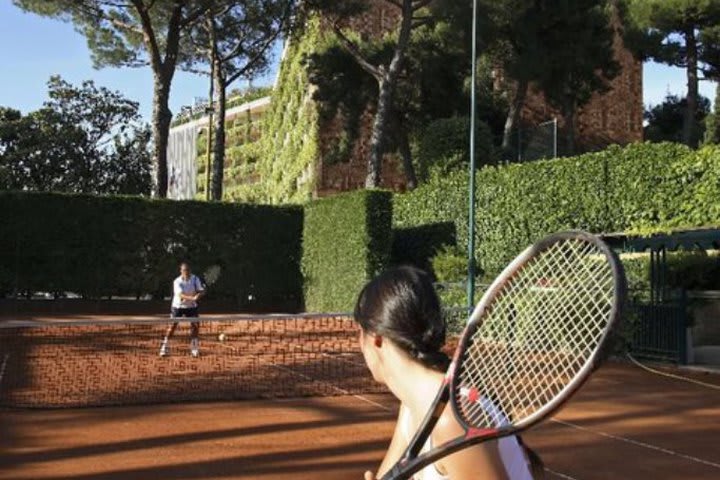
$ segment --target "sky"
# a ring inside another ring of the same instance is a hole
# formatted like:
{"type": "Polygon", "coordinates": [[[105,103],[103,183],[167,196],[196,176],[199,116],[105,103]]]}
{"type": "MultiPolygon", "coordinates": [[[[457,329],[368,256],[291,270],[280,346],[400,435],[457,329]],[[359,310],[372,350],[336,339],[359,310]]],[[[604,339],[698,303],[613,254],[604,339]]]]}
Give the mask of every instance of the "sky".
{"type": "MultiPolygon", "coordinates": [[[[105,68],[97,70],[93,68],[85,38],[74,30],[72,24],[65,23],[24,12],[12,4],[12,0],[0,0],[0,58],[4,59],[0,76],[0,106],[15,108],[25,113],[38,109],[47,98],[47,81],[51,75],[58,74],[71,83],[78,84],[85,80],[94,80],[96,85],[119,91],[129,99],[139,102],[141,114],[148,122],[151,118],[152,100],[152,74],[149,68],[105,68]]],[[[684,96],[686,91],[685,70],[647,62],[644,67],[644,104],[649,105],[660,104],[668,93],[684,96]]],[[[171,111],[176,115],[182,106],[193,104],[196,97],[207,97],[208,78],[177,70],[173,81],[170,100],[171,111]]],[[[271,85],[274,80],[280,48],[276,48],[275,68],[264,77],[254,81],[252,85],[271,85]]],[[[700,92],[712,101],[715,97],[715,85],[709,82],[701,82],[700,92]]],[[[247,86],[240,83],[230,88],[247,86]]]]}

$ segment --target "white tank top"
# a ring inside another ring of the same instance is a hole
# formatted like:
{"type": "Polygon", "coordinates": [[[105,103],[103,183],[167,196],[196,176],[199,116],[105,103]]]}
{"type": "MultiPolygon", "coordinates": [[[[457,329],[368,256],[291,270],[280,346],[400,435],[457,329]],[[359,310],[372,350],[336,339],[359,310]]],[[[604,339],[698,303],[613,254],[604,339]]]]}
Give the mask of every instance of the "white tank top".
{"type": "MultiPolygon", "coordinates": [[[[498,445],[500,456],[509,480],[533,480],[527,460],[523,449],[515,436],[511,436],[498,439],[498,445]]],[[[412,480],[450,480],[448,476],[444,475],[439,472],[433,463],[415,474],[412,480]]],[[[400,420],[401,424],[401,431],[408,444],[414,435],[414,431],[409,411],[405,408],[403,408],[400,420]]],[[[432,449],[432,440],[430,436],[424,445],[422,452],[432,449]]],[[[495,409],[494,405],[484,399],[482,401],[483,406],[486,410],[495,409]]]]}

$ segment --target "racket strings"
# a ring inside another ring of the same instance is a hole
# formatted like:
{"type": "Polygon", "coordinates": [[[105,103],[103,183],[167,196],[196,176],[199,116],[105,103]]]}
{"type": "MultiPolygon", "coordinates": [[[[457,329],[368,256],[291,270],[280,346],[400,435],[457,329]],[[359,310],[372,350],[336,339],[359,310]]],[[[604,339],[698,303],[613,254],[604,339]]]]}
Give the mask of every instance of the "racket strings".
{"type": "Polygon", "coordinates": [[[582,369],[599,345],[611,316],[614,296],[614,274],[606,256],[596,245],[581,239],[570,239],[557,242],[530,260],[508,278],[484,313],[483,318],[473,335],[463,357],[456,381],[459,412],[467,424],[479,428],[496,428],[517,422],[531,415],[558,395],[582,369]]]}

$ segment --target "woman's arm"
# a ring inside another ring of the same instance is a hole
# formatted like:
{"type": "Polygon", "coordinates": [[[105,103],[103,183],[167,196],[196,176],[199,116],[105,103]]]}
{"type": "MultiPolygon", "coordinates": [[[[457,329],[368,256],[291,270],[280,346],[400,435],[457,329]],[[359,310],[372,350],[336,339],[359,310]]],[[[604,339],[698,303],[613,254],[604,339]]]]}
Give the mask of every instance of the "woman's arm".
{"type": "MultiPolygon", "coordinates": [[[[400,408],[393,436],[389,447],[377,473],[377,478],[379,478],[392,468],[401,457],[408,445],[408,441],[403,432],[403,422],[408,421],[404,418],[409,414],[405,406],[401,405],[400,408]]],[[[365,476],[366,480],[375,478],[371,472],[366,472],[365,476]]]]}

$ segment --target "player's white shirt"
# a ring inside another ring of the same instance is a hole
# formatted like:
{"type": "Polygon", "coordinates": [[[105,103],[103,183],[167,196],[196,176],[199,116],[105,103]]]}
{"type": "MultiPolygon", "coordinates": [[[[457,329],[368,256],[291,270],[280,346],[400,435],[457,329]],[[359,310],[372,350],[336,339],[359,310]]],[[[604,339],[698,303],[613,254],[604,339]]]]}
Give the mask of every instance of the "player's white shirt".
{"type": "Polygon", "coordinates": [[[202,283],[197,276],[191,274],[186,281],[183,279],[182,275],[177,277],[173,282],[173,298],[171,306],[174,308],[197,308],[197,302],[189,300],[185,300],[181,299],[180,294],[182,293],[186,295],[194,295],[205,290],[204,289],[202,283]]]}

